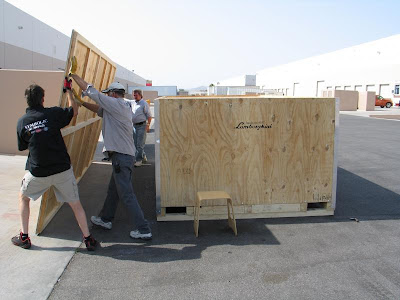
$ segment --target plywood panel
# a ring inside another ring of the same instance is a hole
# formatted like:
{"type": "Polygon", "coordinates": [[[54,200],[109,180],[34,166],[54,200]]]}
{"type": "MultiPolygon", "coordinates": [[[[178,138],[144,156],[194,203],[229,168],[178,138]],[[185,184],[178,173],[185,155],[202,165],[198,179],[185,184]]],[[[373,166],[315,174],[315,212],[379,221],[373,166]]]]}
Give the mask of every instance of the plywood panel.
{"type": "Polygon", "coordinates": [[[332,197],[333,170],[334,164],[335,105],[334,98],[308,98],[216,97],[165,97],[159,99],[160,175],[160,185],[161,207],[187,207],[194,206],[195,192],[205,190],[224,190],[231,195],[234,205],[297,204],[315,202],[328,202],[332,197]]]}
{"type": "MultiPolygon", "coordinates": [[[[72,164],[77,181],[81,179],[93,159],[94,154],[101,129],[101,119],[93,113],[84,108],[80,108],[78,116],[71,121],[70,125],[62,130],[63,137],[70,155],[72,164]]],[[[76,56],[78,64],[77,74],[100,90],[109,85],[114,79],[116,69],[116,65],[98,49],[74,30],[71,37],[70,47],[65,70],[69,71],[71,57],[76,56]]],[[[49,191],[42,198],[41,207],[36,230],[37,234],[41,232],[49,222],[61,206],[56,200],[53,192],[49,191]]],[[[59,103],[61,107],[66,107],[67,103],[66,94],[61,93],[63,81],[60,81],[60,90],[61,94],[59,103]]],[[[82,92],[73,81],[73,87],[78,93],[82,92]]],[[[85,101],[93,101],[85,97],[85,101]]]]}

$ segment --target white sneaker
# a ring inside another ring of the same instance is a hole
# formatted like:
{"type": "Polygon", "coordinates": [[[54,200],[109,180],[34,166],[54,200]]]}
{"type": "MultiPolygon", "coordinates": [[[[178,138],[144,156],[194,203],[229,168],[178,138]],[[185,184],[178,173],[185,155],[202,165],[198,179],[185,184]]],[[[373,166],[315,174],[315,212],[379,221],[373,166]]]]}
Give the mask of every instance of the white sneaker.
{"type": "Polygon", "coordinates": [[[142,162],[145,163],[149,162],[148,161],[146,154],[145,156],[144,154],[142,162]]]}
{"type": "Polygon", "coordinates": [[[142,161],[138,161],[136,162],[135,162],[134,166],[137,167],[143,166],[142,165],[142,161]]]}
{"type": "Polygon", "coordinates": [[[102,217],[92,216],[91,219],[90,219],[93,224],[100,226],[105,229],[111,230],[112,228],[112,223],[110,222],[105,222],[100,218],[102,217]]]}
{"type": "Polygon", "coordinates": [[[138,231],[140,230],[135,230],[130,232],[130,237],[134,238],[135,239],[139,239],[148,240],[152,239],[152,233],[147,233],[143,234],[138,231]]]}

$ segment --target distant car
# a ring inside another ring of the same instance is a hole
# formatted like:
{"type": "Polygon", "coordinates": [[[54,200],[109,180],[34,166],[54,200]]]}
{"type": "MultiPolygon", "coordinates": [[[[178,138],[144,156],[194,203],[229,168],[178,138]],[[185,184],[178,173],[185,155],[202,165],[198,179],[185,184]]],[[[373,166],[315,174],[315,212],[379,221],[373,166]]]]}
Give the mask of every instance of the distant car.
{"type": "Polygon", "coordinates": [[[393,106],[393,103],[391,99],[387,98],[383,98],[382,96],[378,95],[376,95],[375,104],[375,106],[380,106],[382,108],[387,107],[385,108],[389,108],[393,106]]]}

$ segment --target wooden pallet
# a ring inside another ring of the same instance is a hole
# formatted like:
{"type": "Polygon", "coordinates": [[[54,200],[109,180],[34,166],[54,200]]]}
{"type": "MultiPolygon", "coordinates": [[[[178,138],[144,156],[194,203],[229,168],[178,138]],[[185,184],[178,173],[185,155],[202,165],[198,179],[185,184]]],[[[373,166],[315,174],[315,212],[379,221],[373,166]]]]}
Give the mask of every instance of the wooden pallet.
{"type": "MultiPolygon", "coordinates": [[[[234,206],[235,219],[271,218],[290,217],[324,216],[334,215],[334,210],[330,202],[323,202],[319,203],[286,204],[243,205],[234,206]]],[[[179,221],[194,220],[194,207],[190,206],[186,207],[161,208],[161,213],[157,217],[157,221],[179,221]]],[[[212,220],[227,219],[227,210],[226,206],[204,206],[200,208],[200,220],[212,220]]]]}
{"type": "MultiPolygon", "coordinates": [[[[78,116],[73,119],[68,127],[63,128],[61,131],[65,143],[69,153],[77,182],[79,182],[91,164],[95,151],[101,130],[102,119],[92,112],[84,108],[80,108],[78,116]]],[[[93,84],[96,89],[105,89],[114,79],[116,69],[116,65],[98,49],[83,37],[75,31],[73,31],[65,70],[65,76],[70,68],[70,59],[76,55],[78,66],[76,73],[86,81],[93,84]]],[[[36,229],[36,234],[41,233],[57,212],[61,208],[62,204],[57,201],[52,188],[42,196],[40,209],[36,229]]],[[[68,107],[66,95],[62,91],[63,83],[61,80],[60,85],[60,99],[59,103],[60,107],[68,107]]],[[[73,88],[80,94],[81,91],[73,81],[73,88]]],[[[94,102],[86,97],[85,101],[92,103],[94,102]]]]}

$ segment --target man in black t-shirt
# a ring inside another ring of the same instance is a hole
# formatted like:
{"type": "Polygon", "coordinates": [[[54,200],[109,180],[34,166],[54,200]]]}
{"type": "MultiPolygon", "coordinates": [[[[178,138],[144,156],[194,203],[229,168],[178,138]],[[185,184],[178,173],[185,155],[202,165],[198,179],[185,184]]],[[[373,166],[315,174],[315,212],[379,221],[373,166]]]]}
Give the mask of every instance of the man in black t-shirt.
{"type": "Polygon", "coordinates": [[[20,209],[22,228],[20,234],[12,238],[12,243],[17,246],[27,249],[31,247],[31,242],[28,236],[29,212],[30,200],[37,200],[52,185],[58,202],[68,202],[73,211],[84,236],[84,241],[88,250],[90,251],[94,250],[97,242],[91,235],[89,231],[85,212],[80,202],[76,180],[71,166],[71,162],[60,129],[68,125],[74,116],[78,115],[78,107],[74,102],[72,93],[70,87],[66,90],[69,108],[53,107],[47,108],[43,107],[45,92],[40,86],[33,84],[24,91],[28,106],[26,110],[26,114],[19,119],[17,125],[17,129],[18,147],[20,151],[29,149],[29,154],[27,159],[26,168],[29,172],[24,175],[19,196],[20,200],[20,209]]]}

